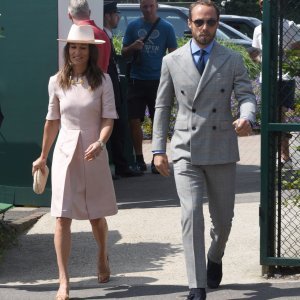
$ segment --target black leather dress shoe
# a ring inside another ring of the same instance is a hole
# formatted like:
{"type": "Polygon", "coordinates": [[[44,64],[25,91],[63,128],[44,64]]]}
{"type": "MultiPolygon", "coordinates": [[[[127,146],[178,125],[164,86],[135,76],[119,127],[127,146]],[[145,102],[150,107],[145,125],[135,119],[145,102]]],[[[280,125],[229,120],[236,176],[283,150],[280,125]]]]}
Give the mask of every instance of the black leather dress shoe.
{"type": "Polygon", "coordinates": [[[187,298],[185,299],[188,300],[205,300],[206,298],[206,292],[205,288],[194,288],[190,289],[190,292],[187,298]]]}
{"type": "Polygon", "coordinates": [[[144,172],[142,171],[147,171],[147,166],[145,162],[143,161],[139,161],[141,162],[136,162],[136,168],[141,171],[144,172]]]}
{"type": "Polygon", "coordinates": [[[208,259],[207,268],[207,283],[208,287],[214,289],[218,288],[221,282],[222,278],[222,261],[220,264],[213,262],[212,261],[208,259]]]}
{"type": "Polygon", "coordinates": [[[132,167],[128,167],[127,169],[123,170],[116,170],[115,173],[116,176],[125,177],[133,177],[142,176],[144,174],[141,170],[137,169],[133,169],[132,167]]]}

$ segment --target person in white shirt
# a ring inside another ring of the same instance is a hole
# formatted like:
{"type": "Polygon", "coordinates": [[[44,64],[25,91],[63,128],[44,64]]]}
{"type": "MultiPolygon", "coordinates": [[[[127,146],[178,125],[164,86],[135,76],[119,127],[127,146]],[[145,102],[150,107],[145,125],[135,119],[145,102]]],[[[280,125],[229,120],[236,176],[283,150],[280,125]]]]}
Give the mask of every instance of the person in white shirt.
{"type": "MultiPolygon", "coordinates": [[[[286,112],[294,109],[295,85],[295,79],[288,73],[284,73],[286,74],[282,74],[282,80],[280,84],[278,81],[278,98],[280,103],[282,114],[281,121],[284,122],[286,121],[286,112]]],[[[300,27],[294,22],[289,20],[283,19],[282,28],[282,47],[285,51],[293,49],[300,49],[300,27]]],[[[253,51],[249,54],[253,60],[257,62],[261,62],[262,44],[262,25],[260,25],[255,28],[253,35],[252,47],[259,51],[253,51]]],[[[289,139],[293,136],[287,132],[282,134],[281,145],[281,158],[282,166],[286,168],[292,168],[292,162],[289,151],[289,139]]],[[[261,12],[263,11],[263,0],[259,0],[261,12]]],[[[260,83],[262,78],[260,74],[260,83]]],[[[278,38],[279,41],[279,35],[278,38]]]]}

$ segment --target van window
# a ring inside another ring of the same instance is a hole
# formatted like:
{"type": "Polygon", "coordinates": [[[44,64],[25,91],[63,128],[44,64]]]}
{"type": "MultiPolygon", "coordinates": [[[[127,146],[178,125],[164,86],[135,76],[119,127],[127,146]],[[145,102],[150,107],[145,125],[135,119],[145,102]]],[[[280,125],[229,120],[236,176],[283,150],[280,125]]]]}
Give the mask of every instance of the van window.
{"type": "Polygon", "coordinates": [[[158,15],[173,25],[174,30],[177,37],[181,37],[184,35],[184,31],[189,29],[187,24],[187,20],[184,19],[175,12],[173,11],[165,10],[163,11],[158,11],[158,15]]]}
{"type": "MultiPolygon", "coordinates": [[[[158,10],[158,15],[173,25],[176,37],[183,37],[184,33],[184,31],[189,29],[187,24],[187,20],[185,16],[180,16],[176,11],[170,10],[158,10]]],[[[142,14],[139,9],[134,8],[130,9],[120,9],[119,7],[120,15],[120,20],[117,28],[112,31],[116,35],[124,36],[127,27],[130,22],[142,16],[142,14]]]]}
{"type": "Polygon", "coordinates": [[[228,20],[228,22],[226,19],[225,23],[232,27],[241,32],[247,36],[251,38],[253,37],[253,33],[254,29],[252,27],[245,23],[232,21],[228,20]]]}
{"type": "Polygon", "coordinates": [[[113,30],[113,34],[116,35],[124,36],[126,29],[129,23],[134,20],[138,18],[142,15],[139,9],[123,10],[121,8],[120,13],[120,20],[117,28],[113,30]]]}

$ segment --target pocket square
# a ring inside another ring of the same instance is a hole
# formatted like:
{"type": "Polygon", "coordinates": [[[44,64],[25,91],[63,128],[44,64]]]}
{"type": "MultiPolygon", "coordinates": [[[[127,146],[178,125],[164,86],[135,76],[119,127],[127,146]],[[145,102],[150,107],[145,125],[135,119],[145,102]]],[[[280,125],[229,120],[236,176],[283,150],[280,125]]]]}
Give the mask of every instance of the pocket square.
{"type": "Polygon", "coordinates": [[[44,191],[49,173],[49,169],[46,164],[44,175],[40,169],[38,169],[36,170],[33,176],[33,191],[37,194],[42,194],[44,191]]]}

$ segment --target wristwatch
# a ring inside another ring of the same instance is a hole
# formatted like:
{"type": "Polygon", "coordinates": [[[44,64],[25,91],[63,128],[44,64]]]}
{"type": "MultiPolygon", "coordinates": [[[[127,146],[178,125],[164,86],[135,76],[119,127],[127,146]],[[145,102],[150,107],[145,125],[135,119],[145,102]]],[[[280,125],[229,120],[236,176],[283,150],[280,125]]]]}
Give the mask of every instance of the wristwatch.
{"type": "Polygon", "coordinates": [[[106,144],[102,141],[100,140],[95,141],[98,142],[102,150],[104,150],[106,148],[106,144]]]}

